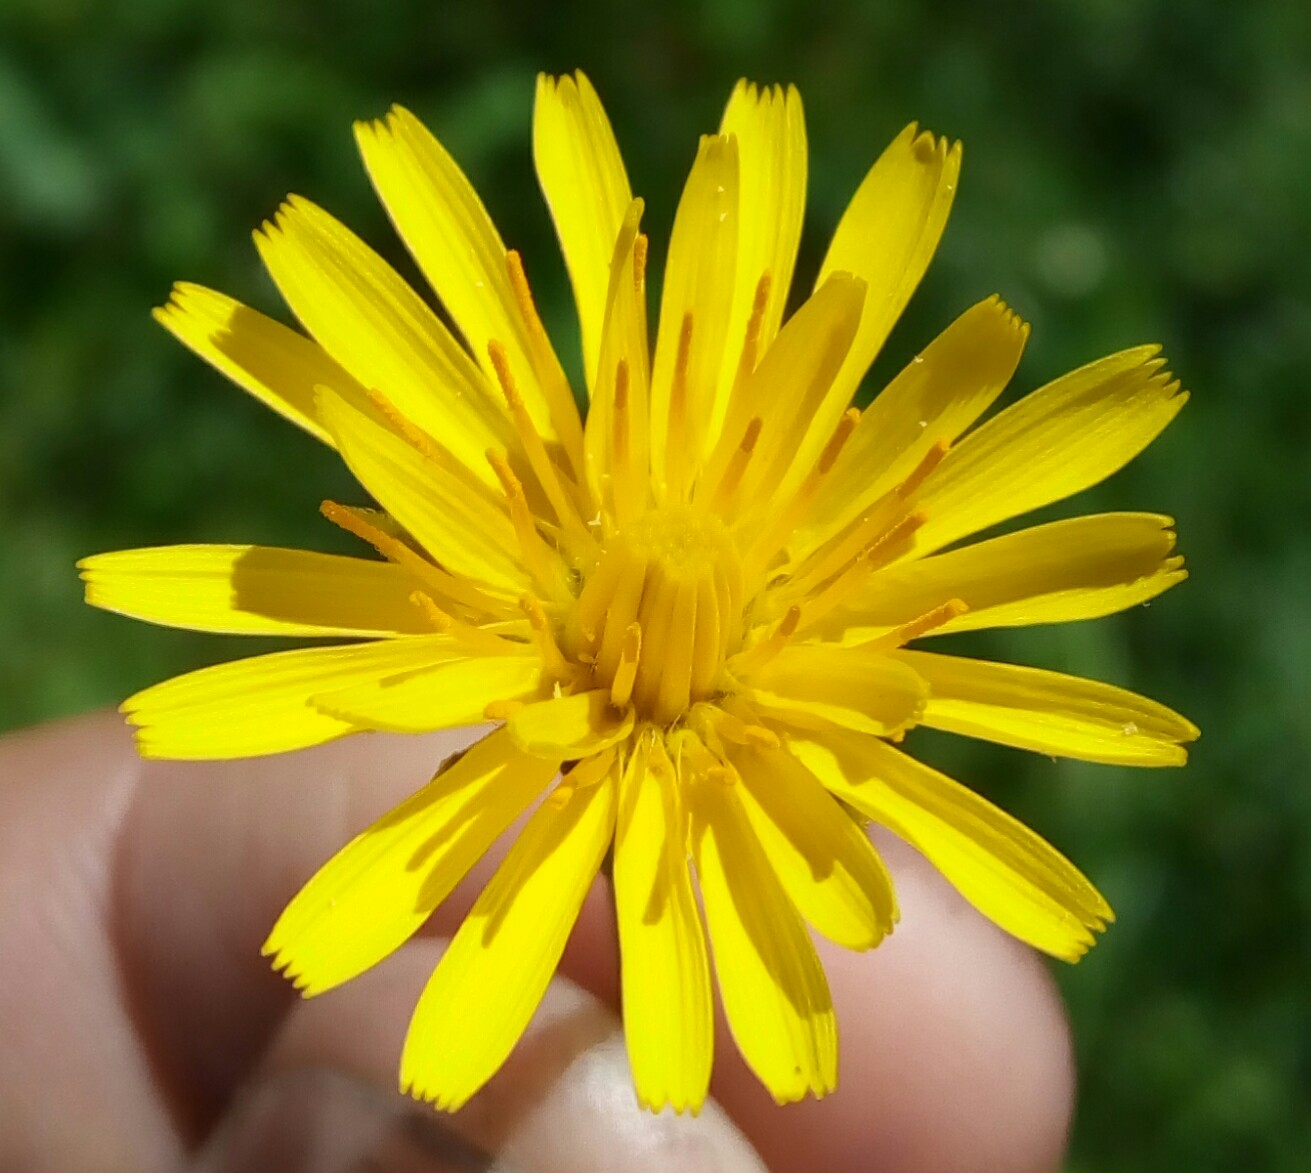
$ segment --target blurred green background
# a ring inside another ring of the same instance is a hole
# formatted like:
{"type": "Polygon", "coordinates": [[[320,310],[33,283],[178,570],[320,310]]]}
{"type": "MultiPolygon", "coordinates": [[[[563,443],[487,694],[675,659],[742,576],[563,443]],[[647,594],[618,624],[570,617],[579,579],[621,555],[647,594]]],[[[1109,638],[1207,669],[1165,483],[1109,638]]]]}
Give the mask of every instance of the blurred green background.
{"type": "Polygon", "coordinates": [[[1080,862],[1106,891],[1121,918],[1086,962],[1060,974],[1074,1017],[1083,1089],[1070,1170],[1305,1170],[1311,1167],[1311,784],[1311,472],[1311,5],[1294,0],[1249,3],[1095,0],[803,4],[749,0],[642,5],[622,0],[567,5],[146,0],[0,0],[0,729],[103,705],[172,673],[251,650],[253,645],[138,625],[82,607],[72,563],[84,553],[130,545],[247,540],[342,548],[315,511],[323,496],[353,496],[332,454],[228,386],[149,321],[174,279],[189,278],[276,310],[247,233],[292,189],[320,200],[410,273],[354,155],[349,122],[403,100],[435,128],[481,189],[509,244],[522,248],[554,332],[571,346],[570,299],[529,161],[529,121],[535,71],[586,68],[607,103],[659,249],[699,132],[710,130],[736,77],[798,82],[808,108],[812,178],[801,280],[811,277],[846,199],[880,148],[911,118],[967,142],[962,188],[939,257],[874,373],[885,378],[965,306],[996,289],[1035,326],[1016,386],[1027,389],[1104,352],[1161,340],[1194,399],[1150,453],[1064,510],[1129,507],[1175,514],[1193,579],[1147,608],[1096,623],[975,638],[986,652],[1113,680],[1158,697],[1196,718],[1205,733],[1186,771],[1140,772],[1067,763],[924,736],[914,745],[1020,814],[1080,862]]]}

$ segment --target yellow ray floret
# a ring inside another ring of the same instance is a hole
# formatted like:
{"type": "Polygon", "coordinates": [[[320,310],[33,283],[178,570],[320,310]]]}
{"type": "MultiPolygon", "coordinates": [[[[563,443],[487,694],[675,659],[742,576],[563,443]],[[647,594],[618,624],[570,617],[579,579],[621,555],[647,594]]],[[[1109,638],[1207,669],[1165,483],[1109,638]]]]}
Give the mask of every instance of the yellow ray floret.
{"type": "Polygon", "coordinates": [[[616,787],[612,778],[575,790],[564,803],[547,802],[537,810],[465,920],[419,1000],[405,1044],[400,1075],[402,1090],[450,1111],[460,1107],[501,1065],[530,1020],[556,967],[577,913],[613,836],[616,787]]]}
{"type": "Polygon", "coordinates": [[[298,894],[280,916],[262,949],[306,996],[324,992],[367,970],[412,936],[507,826],[546,788],[559,765],[518,753],[503,733],[483,740],[437,773],[432,781],[341,849],[298,894]]]}
{"type": "Polygon", "coordinates": [[[444,1110],[459,1109],[494,1077],[534,1015],[598,873],[611,877],[625,1033],[637,1100],[651,1110],[699,1111],[711,1085],[717,997],[737,1049],[776,1101],[826,1095],[837,1085],[837,1022],[810,930],[852,951],[877,947],[899,920],[894,884],[863,824],[879,822],[931,860],[981,914],[1046,954],[1077,961],[1113,917],[1093,883],[1029,828],[898,748],[919,725],[1055,756],[1132,766],[1179,766],[1198,729],[1168,708],[1120,687],[1049,671],[925,651],[917,643],[949,632],[1095,619],[1153,599],[1186,576],[1170,517],[1129,511],[1047,522],[970,544],[961,540],[1083,490],[1120,469],[1160,433],[1187,399],[1153,347],[1132,348],[1082,366],[984,420],[1017,368],[1030,328],[996,295],[967,308],[861,411],[852,397],[929,265],[957,190],[961,148],[912,124],[876,160],[840,220],[809,297],[792,290],[809,165],[801,101],[794,88],[737,85],[716,132],[701,138],[670,231],[654,346],[647,318],[649,240],[607,117],[586,77],[538,78],[532,150],[578,306],[585,388],[572,389],[537,309],[521,254],[507,246],[458,163],[412,113],[398,107],[355,128],[365,166],[394,226],[444,307],[444,318],[366,243],[314,203],[294,196],[255,234],[259,254],[304,334],[202,287],[180,283],[156,318],[215,369],[342,455],[365,503],[323,502],[322,517],[360,542],[361,558],[252,546],[189,545],[98,554],[79,563],[91,604],[151,622],[215,632],[355,641],[281,651],[202,669],[144,690],[123,703],[143,755],[195,759],[285,753],[365,730],[408,734],[492,722],[496,726],[396,809],[359,832],[306,883],[275,924],[264,950],[306,996],[340,986],[402,946],[487,852],[503,856],[420,997],[401,1055],[401,1087],[444,1110]]]}
{"type": "Polygon", "coordinates": [[[390,563],[289,549],[237,545],[217,546],[195,545],[121,551],[85,558],[78,565],[85,583],[88,603],[162,625],[235,634],[372,637],[420,634],[432,629],[410,599],[416,582],[402,567],[390,563]]]}
{"type": "Polygon", "coordinates": [[[622,1000],[630,1060],[638,1096],[645,1106],[656,1110],[667,1104],[677,1111],[699,1107],[708,1092],[713,1052],[713,1008],[709,962],[686,852],[688,813],[662,740],[649,735],[637,741],[622,776],[616,829],[614,879],[616,920],[622,959],[622,1000]]]}

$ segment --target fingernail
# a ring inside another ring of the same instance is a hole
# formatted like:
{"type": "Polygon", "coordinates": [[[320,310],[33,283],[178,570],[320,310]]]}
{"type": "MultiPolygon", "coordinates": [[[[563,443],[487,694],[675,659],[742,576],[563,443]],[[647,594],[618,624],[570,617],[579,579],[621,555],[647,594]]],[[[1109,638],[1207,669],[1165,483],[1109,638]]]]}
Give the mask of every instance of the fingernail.
{"type": "Polygon", "coordinates": [[[190,1167],[192,1173],[511,1173],[510,1168],[451,1131],[448,1118],[404,1097],[327,1070],[301,1070],[276,1074],[239,1095],[228,1113],[190,1167]]]}

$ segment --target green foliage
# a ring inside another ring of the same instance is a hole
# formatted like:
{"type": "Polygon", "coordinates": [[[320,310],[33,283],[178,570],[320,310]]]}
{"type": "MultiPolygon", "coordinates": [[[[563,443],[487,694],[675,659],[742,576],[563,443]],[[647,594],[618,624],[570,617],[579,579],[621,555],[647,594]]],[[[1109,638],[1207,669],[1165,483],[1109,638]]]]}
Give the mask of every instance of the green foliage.
{"type": "Polygon", "coordinates": [[[971,647],[1127,684],[1188,712],[1205,731],[1188,769],[1157,774],[1061,763],[925,736],[915,746],[1017,812],[1078,860],[1105,889],[1121,918],[1085,963],[1060,975],[1074,1015],[1083,1091],[1070,1168],[1077,1170],[1301,1170],[1311,1166],[1307,982],[1311,969],[1311,612],[1311,481],[1306,472],[1311,362],[1311,6],[1288,2],[1028,0],[805,4],[760,0],[530,4],[126,0],[6,0],[0,7],[0,693],[0,729],[107,703],[172,673],[253,649],[249,644],[146,627],[83,608],[72,564],[82,554],[131,545],[248,540],[343,548],[314,511],[323,496],[358,497],[332,455],[223,383],[148,320],[175,278],[197,280],[276,312],[277,302],[246,235],[290,188],[323,202],[410,273],[353,153],[348,124],[402,100],[438,131],[478,184],[509,242],[523,250],[556,337],[571,337],[569,294],[528,158],[533,74],[584,66],[606,99],[659,246],[699,132],[711,129],[735,77],[797,81],[807,104],[812,148],[811,198],[800,279],[815,273],[826,236],[869,161],[911,117],[967,142],[964,184],[939,258],[874,374],[884,379],[963,307],[997,289],[1035,326],[1016,386],[1025,390],[1109,350],[1160,339],[1194,398],[1178,422],[1129,470],[1065,508],[1163,509],[1176,515],[1194,578],[1144,610],[1089,625],[977,637],[971,647]]]}

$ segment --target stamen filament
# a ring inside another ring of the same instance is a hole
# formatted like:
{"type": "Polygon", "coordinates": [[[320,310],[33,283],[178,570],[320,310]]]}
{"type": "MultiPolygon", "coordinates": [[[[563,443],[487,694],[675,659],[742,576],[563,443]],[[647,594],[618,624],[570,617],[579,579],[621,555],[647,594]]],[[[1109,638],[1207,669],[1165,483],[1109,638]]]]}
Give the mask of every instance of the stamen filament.
{"type": "Polygon", "coordinates": [[[927,452],[909,476],[898,485],[895,491],[900,498],[907,499],[920,487],[934,469],[942,462],[950,449],[950,440],[941,437],[927,452]]]}
{"type": "Polygon", "coordinates": [[[704,466],[708,473],[707,482],[718,476],[721,486],[727,475],[723,472],[725,465],[735,455],[729,449],[746,405],[742,395],[746,382],[755,369],[758,358],[760,335],[772,281],[770,270],[764,270],[756,285],[751,310],[745,325],[742,346],[729,393],[719,405],[721,418],[711,419],[709,434],[715,440],[705,455],[704,466]]]}
{"type": "Polygon", "coordinates": [[[693,714],[702,714],[721,738],[737,745],[773,749],[779,748],[781,744],[778,735],[763,725],[749,722],[737,715],[716,706],[703,705],[696,708],[693,714]]]}
{"type": "Polygon", "coordinates": [[[839,606],[856,591],[868,575],[885,566],[895,558],[902,546],[927,520],[926,515],[917,512],[906,516],[853,558],[843,570],[824,587],[804,602],[804,627],[808,628],[839,606]]]}
{"type": "Polygon", "coordinates": [[[884,651],[896,649],[944,625],[969,610],[968,604],[959,598],[954,598],[897,627],[869,642],[859,645],[861,650],[874,651],[884,651]]]}
{"type": "Polygon", "coordinates": [[[570,542],[593,548],[595,544],[582,521],[576,503],[567,492],[557,469],[532,421],[522,397],[519,393],[510,369],[506,349],[499,341],[491,340],[488,345],[488,354],[508,405],[515,428],[528,461],[557,517],[564,535],[570,542]]]}
{"type": "Polygon", "coordinates": [[[797,630],[802,616],[802,608],[794,603],[775,626],[773,631],[750,648],[729,660],[727,667],[732,674],[739,677],[757,671],[775,657],[786,645],[797,630]]]}
{"type": "Polygon", "coordinates": [[[669,736],[675,751],[680,784],[685,780],[684,764],[689,765],[693,774],[722,783],[730,783],[736,779],[736,773],[729,764],[716,757],[707,747],[700,736],[690,728],[682,727],[669,736]]]}
{"type": "Polygon", "coordinates": [[[528,618],[547,675],[559,680],[573,680],[577,671],[571,666],[558,645],[547,616],[541,602],[533,596],[527,595],[520,600],[520,607],[528,618]]]}
{"type": "Polygon", "coordinates": [[[742,348],[731,394],[732,398],[736,398],[747,378],[754,372],[764,315],[767,307],[772,284],[772,274],[767,268],[761,275],[755,289],[751,311],[746,324],[742,348]]]}
{"type": "Polygon", "coordinates": [[[561,780],[545,801],[556,809],[563,809],[572,799],[578,791],[597,785],[608,775],[617,752],[611,747],[603,752],[581,760],[569,771],[562,776],[561,780]]]}
{"type": "Polygon", "coordinates": [[[688,474],[695,462],[689,446],[689,396],[688,377],[693,327],[692,313],[687,312],[682,319],[670,392],[668,423],[665,447],[665,479],[667,500],[682,502],[689,479],[688,474]]]}
{"type": "Polygon", "coordinates": [[[420,609],[438,633],[448,634],[469,649],[470,653],[477,656],[496,655],[518,655],[523,653],[524,647],[456,618],[440,608],[430,596],[420,590],[410,594],[410,601],[420,609]]]}
{"type": "Polygon", "coordinates": [[[393,429],[422,456],[441,467],[451,469],[455,464],[447,451],[426,432],[417,426],[402,413],[377,389],[368,389],[366,393],[369,400],[386,419],[393,429]]]}
{"type": "Polygon", "coordinates": [[[569,634],[570,640],[585,647],[595,644],[604,626],[604,620],[625,567],[621,561],[614,559],[603,559],[593,574],[587,581],[579,597],[574,613],[574,625],[569,634]]]}
{"type": "Polygon", "coordinates": [[[812,469],[784,508],[776,511],[766,527],[753,543],[745,561],[750,573],[757,574],[763,573],[779,550],[784,548],[812,505],[841,450],[853,432],[860,418],[860,410],[852,408],[845,413],[812,469]]]}
{"type": "Polygon", "coordinates": [[[755,451],[763,425],[763,417],[755,416],[749,420],[739,443],[729,460],[727,467],[711,499],[710,510],[721,516],[729,516],[736,502],[736,497],[748,465],[755,451]]]}
{"type": "Polygon", "coordinates": [[[473,585],[433,564],[400,539],[386,532],[368,520],[363,510],[346,506],[326,499],[320,506],[320,512],[330,522],[370,545],[383,557],[401,567],[425,584],[434,593],[477,615],[504,616],[513,613],[506,602],[492,597],[473,585]]]}
{"type": "Polygon", "coordinates": [[[894,490],[881,497],[867,513],[850,523],[846,529],[814,552],[803,562],[787,586],[788,595],[801,595],[810,594],[828,579],[839,572],[872,543],[906,520],[905,503],[894,490]]]}
{"type": "Polygon", "coordinates": [[[612,411],[611,488],[616,525],[621,527],[636,519],[640,514],[644,498],[645,469],[637,469],[632,452],[632,423],[629,390],[630,371],[628,361],[622,357],[617,363],[612,411]]]}
{"type": "Polygon", "coordinates": [[[511,468],[505,453],[494,449],[489,449],[486,455],[505,492],[511,520],[519,542],[524,563],[539,588],[558,605],[565,605],[571,597],[559,557],[545,542],[538,532],[521,484],[511,468]]]}
{"type": "Polygon", "coordinates": [[[583,474],[583,431],[581,419],[567,379],[536,308],[520,254],[515,250],[506,250],[507,273],[527,332],[531,361],[536,375],[546,397],[550,416],[571,465],[574,479],[580,482],[583,474]]]}

